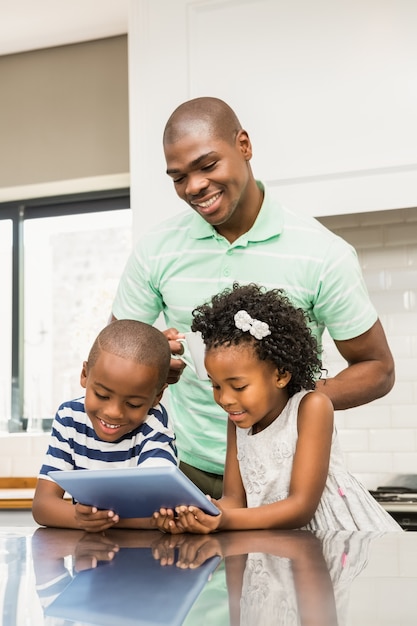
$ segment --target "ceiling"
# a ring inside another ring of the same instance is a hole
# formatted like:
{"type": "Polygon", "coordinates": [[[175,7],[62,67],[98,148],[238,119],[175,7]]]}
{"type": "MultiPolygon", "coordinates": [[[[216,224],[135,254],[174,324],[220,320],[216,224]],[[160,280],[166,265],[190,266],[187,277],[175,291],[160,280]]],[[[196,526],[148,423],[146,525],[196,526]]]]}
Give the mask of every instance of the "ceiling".
{"type": "Polygon", "coordinates": [[[127,33],[128,25],[128,10],[129,0],[0,0],[0,55],[11,54],[36,49],[62,45],[119,35],[127,33]]]}

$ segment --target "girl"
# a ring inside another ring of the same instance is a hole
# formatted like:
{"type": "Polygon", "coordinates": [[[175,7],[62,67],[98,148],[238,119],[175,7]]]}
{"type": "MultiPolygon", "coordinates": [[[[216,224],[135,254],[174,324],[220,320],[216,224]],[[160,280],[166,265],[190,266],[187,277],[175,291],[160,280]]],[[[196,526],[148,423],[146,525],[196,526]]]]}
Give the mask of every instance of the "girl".
{"type": "Polygon", "coordinates": [[[194,507],[181,506],[175,511],[162,509],[154,515],[155,524],[163,531],[205,533],[216,530],[257,529],[361,530],[400,531],[400,527],[345,467],[334,424],[333,406],[329,398],[313,388],[321,370],[317,344],[309,328],[306,315],[302,309],[295,308],[281,290],[268,291],[254,284],[243,286],[236,285],[213,297],[211,302],[195,308],[192,330],[201,332],[206,347],[205,364],[213,389],[214,399],[228,414],[228,435],[223,497],[215,503],[222,510],[219,516],[213,517],[194,507]]]}

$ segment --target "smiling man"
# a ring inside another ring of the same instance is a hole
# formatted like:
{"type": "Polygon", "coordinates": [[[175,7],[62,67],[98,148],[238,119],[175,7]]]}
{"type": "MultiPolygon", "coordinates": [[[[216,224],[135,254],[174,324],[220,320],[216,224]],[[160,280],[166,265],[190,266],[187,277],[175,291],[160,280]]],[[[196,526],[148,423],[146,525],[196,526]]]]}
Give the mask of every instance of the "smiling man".
{"type": "Polygon", "coordinates": [[[184,102],[172,113],[165,127],[163,142],[168,175],[172,178],[176,193],[189,207],[184,213],[167,220],[139,241],[128,262],[120,282],[112,312],[115,319],[128,318],[141,320],[151,324],[163,313],[168,328],[165,332],[174,355],[168,380],[170,387],[170,405],[182,469],[203,491],[217,497],[221,495],[225,453],[227,415],[215,405],[210,382],[198,380],[194,371],[180,359],[184,347],[177,339],[190,330],[192,310],[237,281],[241,284],[255,283],[269,288],[283,288],[295,306],[303,308],[309,316],[311,328],[320,345],[323,331],[327,328],[347,366],[334,377],[318,381],[317,387],[330,397],[335,409],[345,409],[367,403],[386,394],[394,384],[394,364],[381,323],[369,298],[355,251],[351,246],[325,228],[314,218],[298,215],[271,196],[265,185],[255,179],[251,168],[252,146],[248,133],[242,127],[234,111],[224,102],[216,98],[203,97],[184,102]]]}

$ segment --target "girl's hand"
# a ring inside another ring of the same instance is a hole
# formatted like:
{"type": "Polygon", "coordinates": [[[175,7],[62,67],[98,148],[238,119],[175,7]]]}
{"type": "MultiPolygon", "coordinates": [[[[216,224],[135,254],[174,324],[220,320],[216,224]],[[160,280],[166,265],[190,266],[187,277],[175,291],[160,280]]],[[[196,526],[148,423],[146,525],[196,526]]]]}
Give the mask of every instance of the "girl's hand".
{"type": "Polygon", "coordinates": [[[153,514],[152,519],[152,525],[162,532],[166,533],[175,534],[180,534],[186,532],[182,527],[183,526],[179,523],[179,519],[175,517],[175,512],[171,509],[166,509],[162,508],[153,514]]]}
{"type": "Polygon", "coordinates": [[[161,534],[160,539],[152,544],[152,552],[154,559],[159,561],[162,566],[175,566],[181,569],[195,569],[199,567],[214,556],[222,556],[222,552],[220,544],[216,536],[206,535],[197,535],[183,534],[179,535],[161,534]]]}
{"type": "Polygon", "coordinates": [[[75,519],[79,528],[87,532],[101,532],[110,528],[119,522],[119,516],[110,510],[99,510],[95,507],[85,505],[78,503],[74,504],[75,519]]]}
{"type": "Polygon", "coordinates": [[[192,506],[181,506],[176,509],[177,517],[177,525],[180,525],[184,530],[184,532],[199,534],[207,534],[213,532],[218,529],[221,523],[222,513],[216,516],[210,515],[205,513],[196,507],[192,506]]]}

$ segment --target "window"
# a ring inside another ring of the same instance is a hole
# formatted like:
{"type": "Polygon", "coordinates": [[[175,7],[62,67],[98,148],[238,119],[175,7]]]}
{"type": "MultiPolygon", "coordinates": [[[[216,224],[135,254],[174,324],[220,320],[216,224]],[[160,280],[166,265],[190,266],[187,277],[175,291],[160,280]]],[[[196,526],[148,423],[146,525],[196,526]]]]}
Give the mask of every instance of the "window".
{"type": "Polygon", "coordinates": [[[0,355],[0,429],[8,432],[49,430],[51,421],[60,403],[83,394],[79,381],[81,368],[96,335],[107,324],[111,311],[111,305],[121,273],[131,249],[132,230],[128,190],[94,195],[89,194],[75,197],[0,206],[0,248],[2,304],[0,311],[0,334],[2,349],[0,355]]]}
{"type": "Polygon", "coordinates": [[[7,431],[8,421],[7,416],[11,416],[11,396],[10,392],[11,384],[11,364],[12,328],[12,247],[13,249],[12,236],[13,232],[11,219],[5,219],[0,221],[0,289],[1,296],[0,317],[0,425],[0,431],[7,431]],[[6,355],[10,355],[7,360],[6,355]]]}

